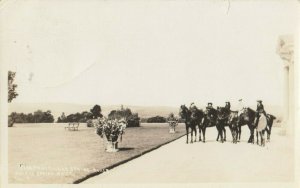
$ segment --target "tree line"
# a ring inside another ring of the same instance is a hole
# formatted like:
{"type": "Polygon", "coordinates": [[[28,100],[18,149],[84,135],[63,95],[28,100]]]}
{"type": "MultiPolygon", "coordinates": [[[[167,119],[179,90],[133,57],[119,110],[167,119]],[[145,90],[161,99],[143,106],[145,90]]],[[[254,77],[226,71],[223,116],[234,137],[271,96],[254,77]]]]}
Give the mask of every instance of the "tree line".
{"type": "Polygon", "coordinates": [[[13,120],[14,123],[52,123],[54,122],[54,118],[50,110],[45,111],[39,110],[38,110],[33,113],[28,113],[28,114],[12,112],[9,116],[8,118],[13,120]]]}
{"type": "MultiPolygon", "coordinates": [[[[50,110],[45,111],[45,112],[41,110],[38,110],[33,113],[29,113],[27,114],[23,113],[19,113],[13,112],[9,115],[9,119],[14,123],[52,123],[55,121],[53,115],[52,115],[50,110]]],[[[74,122],[87,123],[88,126],[92,125],[91,120],[94,119],[103,117],[102,113],[101,112],[101,108],[99,105],[95,105],[90,111],[84,111],[80,113],[79,112],[67,115],[63,112],[58,118],[56,122],[59,123],[65,123],[74,122]]],[[[127,120],[128,126],[129,127],[136,127],[140,126],[140,119],[138,115],[138,113],[132,113],[130,109],[128,108],[124,109],[122,106],[121,109],[117,110],[113,110],[109,113],[108,118],[111,119],[119,119],[123,118],[127,120]]]]}

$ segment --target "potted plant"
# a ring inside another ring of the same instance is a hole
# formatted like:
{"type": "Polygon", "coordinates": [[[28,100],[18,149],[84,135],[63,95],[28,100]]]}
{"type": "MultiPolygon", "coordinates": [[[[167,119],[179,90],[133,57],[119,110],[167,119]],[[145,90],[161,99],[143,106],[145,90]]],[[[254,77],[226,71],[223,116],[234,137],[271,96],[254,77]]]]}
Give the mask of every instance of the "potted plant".
{"type": "Polygon", "coordinates": [[[119,119],[121,120],[115,119],[109,119],[102,117],[104,118],[98,118],[98,123],[95,123],[96,127],[96,132],[99,136],[105,140],[106,146],[106,151],[109,152],[114,152],[118,151],[118,138],[120,137],[121,141],[122,139],[122,135],[127,125],[127,123],[125,119],[119,119]]]}
{"type": "Polygon", "coordinates": [[[178,124],[178,119],[174,117],[174,114],[172,113],[168,116],[167,120],[169,124],[169,133],[171,133],[172,134],[176,132],[175,129],[178,124]]]}

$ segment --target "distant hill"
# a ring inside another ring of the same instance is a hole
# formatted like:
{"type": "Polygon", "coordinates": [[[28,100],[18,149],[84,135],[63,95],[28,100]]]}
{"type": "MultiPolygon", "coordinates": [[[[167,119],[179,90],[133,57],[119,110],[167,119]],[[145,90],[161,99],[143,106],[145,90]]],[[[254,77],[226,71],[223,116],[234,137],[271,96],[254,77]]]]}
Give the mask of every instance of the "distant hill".
{"type": "MultiPolygon", "coordinates": [[[[67,115],[73,113],[85,111],[89,111],[93,106],[93,105],[72,104],[68,103],[10,103],[9,106],[8,113],[15,112],[22,113],[20,112],[27,113],[32,113],[39,109],[45,111],[50,109],[56,120],[63,111],[67,115]]],[[[124,105],[124,108],[129,107],[134,113],[138,113],[141,118],[147,118],[159,115],[160,116],[166,117],[172,112],[178,117],[179,107],[162,106],[136,106],[124,105]]],[[[281,106],[265,106],[265,110],[269,113],[273,114],[278,118],[282,118],[283,110],[281,106]]],[[[107,116],[111,110],[121,109],[119,105],[101,105],[103,115],[107,116]]],[[[250,106],[251,108],[256,109],[255,106],[250,106]]],[[[231,108],[235,109],[234,107],[231,108]]],[[[199,107],[202,108],[204,107],[199,107]]]]}

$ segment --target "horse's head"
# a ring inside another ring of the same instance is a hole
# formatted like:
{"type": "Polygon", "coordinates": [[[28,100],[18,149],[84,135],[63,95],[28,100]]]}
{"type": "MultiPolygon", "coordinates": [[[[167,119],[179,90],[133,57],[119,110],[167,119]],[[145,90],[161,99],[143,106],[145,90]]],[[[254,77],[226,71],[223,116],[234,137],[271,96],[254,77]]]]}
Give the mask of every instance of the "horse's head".
{"type": "Polygon", "coordinates": [[[182,119],[187,119],[190,115],[189,109],[184,105],[181,105],[180,107],[179,114],[182,119]]]}
{"type": "Polygon", "coordinates": [[[238,112],[234,111],[231,111],[229,117],[228,121],[234,125],[232,126],[237,126],[237,124],[236,124],[238,120],[238,112]]]}

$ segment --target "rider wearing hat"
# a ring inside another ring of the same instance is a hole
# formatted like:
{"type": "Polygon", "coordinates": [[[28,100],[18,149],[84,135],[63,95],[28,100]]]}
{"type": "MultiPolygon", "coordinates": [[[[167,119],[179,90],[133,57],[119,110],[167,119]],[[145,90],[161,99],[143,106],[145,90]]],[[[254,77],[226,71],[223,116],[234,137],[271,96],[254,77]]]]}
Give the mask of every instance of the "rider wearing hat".
{"type": "Polygon", "coordinates": [[[209,102],[206,108],[208,109],[212,109],[213,107],[213,105],[212,107],[213,103],[209,102]]]}
{"type": "Polygon", "coordinates": [[[256,111],[259,113],[265,113],[264,107],[262,103],[262,100],[257,100],[257,107],[256,111]]]}
{"type": "Polygon", "coordinates": [[[245,107],[243,101],[243,99],[239,99],[238,102],[239,100],[238,107],[238,115],[239,117],[241,113],[242,114],[245,107]]]}
{"type": "Polygon", "coordinates": [[[190,105],[189,110],[191,110],[196,107],[193,101],[190,105]]]}
{"type": "Polygon", "coordinates": [[[263,103],[262,105],[262,100],[257,100],[257,104],[256,115],[256,121],[255,125],[259,124],[258,123],[259,116],[261,113],[265,115],[266,116],[267,116],[265,111],[264,108],[263,103]]]}
{"type": "Polygon", "coordinates": [[[230,102],[228,101],[226,102],[225,103],[225,107],[226,109],[230,110],[231,106],[230,102]]]}

